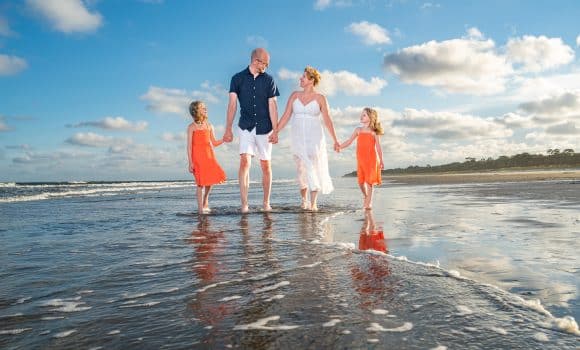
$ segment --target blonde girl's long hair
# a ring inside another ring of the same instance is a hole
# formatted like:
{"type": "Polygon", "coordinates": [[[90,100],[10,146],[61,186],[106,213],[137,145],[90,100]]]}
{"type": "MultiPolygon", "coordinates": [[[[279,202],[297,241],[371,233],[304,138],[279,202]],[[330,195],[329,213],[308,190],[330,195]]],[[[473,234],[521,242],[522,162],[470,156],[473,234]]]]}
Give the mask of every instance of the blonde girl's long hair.
{"type": "Polygon", "coordinates": [[[199,110],[199,106],[204,103],[201,101],[197,100],[190,103],[189,110],[190,113],[196,123],[201,123],[208,119],[206,114],[201,114],[199,110]]]}
{"type": "Polygon", "coordinates": [[[368,116],[370,120],[369,124],[369,128],[374,131],[377,135],[383,135],[384,131],[382,126],[378,118],[378,113],[375,109],[367,107],[364,110],[368,116]]]}

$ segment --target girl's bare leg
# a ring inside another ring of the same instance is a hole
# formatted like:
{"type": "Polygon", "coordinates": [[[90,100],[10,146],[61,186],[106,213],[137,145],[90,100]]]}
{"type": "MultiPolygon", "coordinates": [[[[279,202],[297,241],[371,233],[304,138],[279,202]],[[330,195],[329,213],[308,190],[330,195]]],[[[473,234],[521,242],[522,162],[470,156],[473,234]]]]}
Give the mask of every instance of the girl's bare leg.
{"type": "Polygon", "coordinates": [[[307,193],[307,188],[302,188],[301,190],[300,188],[301,204],[301,209],[307,209],[309,208],[308,204],[307,193]]]}
{"type": "Polygon", "coordinates": [[[199,214],[203,214],[203,186],[197,186],[196,189],[196,195],[197,199],[198,211],[199,214]]]}
{"type": "Polygon", "coordinates": [[[313,211],[318,211],[317,203],[318,191],[311,191],[310,194],[310,209],[313,211]]]}
{"type": "Polygon", "coordinates": [[[363,195],[363,207],[366,206],[367,197],[368,193],[367,192],[367,188],[366,183],[360,183],[359,186],[363,195]]]}
{"type": "Polygon", "coordinates": [[[365,209],[369,209],[368,210],[372,209],[372,202],[374,189],[373,185],[369,184],[368,185],[368,190],[365,205],[365,209]]]}
{"type": "Polygon", "coordinates": [[[209,195],[212,188],[212,186],[205,186],[205,191],[203,197],[203,207],[202,207],[204,211],[208,212],[210,211],[209,204],[209,195]]]}

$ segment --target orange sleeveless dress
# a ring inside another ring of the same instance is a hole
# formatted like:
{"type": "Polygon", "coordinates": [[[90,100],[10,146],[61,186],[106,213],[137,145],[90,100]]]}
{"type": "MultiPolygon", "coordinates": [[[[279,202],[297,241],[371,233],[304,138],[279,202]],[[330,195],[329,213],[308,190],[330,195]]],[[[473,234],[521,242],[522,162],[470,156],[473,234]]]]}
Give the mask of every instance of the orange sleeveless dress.
{"type": "Polygon", "coordinates": [[[197,186],[208,186],[223,183],[226,179],[225,173],[216,160],[210,138],[210,130],[203,129],[193,130],[192,141],[192,157],[194,168],[194,175],[197,186]]]}
{"type": "Polygon", "coordinates": [[[375,135],[372,133],[368,133],[360,132],[357,138],[357,175],[359,184],[365,183],[373,185],[381,184],[381,172],[379,159],[375,147],[375,135]]]}

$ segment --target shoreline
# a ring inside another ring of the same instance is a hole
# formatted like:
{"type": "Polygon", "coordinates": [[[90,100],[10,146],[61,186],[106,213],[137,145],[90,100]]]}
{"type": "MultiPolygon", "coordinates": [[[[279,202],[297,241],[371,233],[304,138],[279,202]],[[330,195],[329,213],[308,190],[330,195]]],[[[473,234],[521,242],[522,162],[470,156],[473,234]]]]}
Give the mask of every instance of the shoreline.
{"type": "Polygon", "coordinates": [[[383,183],[407,184],[412,185],[447,184],[478,183],[509,182],[540,181],[567,180],[580,180],[580,170],[574,169],[568,170],[542,170],[520,171],[507,171],[485,172],[463,173],[410,174],[394,175],[382,175],[383,183]]]}

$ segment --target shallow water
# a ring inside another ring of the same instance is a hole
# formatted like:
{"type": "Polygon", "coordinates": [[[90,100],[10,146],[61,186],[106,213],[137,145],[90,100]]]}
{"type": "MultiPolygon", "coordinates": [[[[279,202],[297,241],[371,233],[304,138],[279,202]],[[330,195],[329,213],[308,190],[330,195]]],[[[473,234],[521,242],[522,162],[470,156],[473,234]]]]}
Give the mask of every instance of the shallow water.
{"type": "Polygon", "coordinates": [[[273,213],[258,212],[260,192],[253,183],[251,193],[252,214],[237,214],[238,193],[236,184],[219,185],[212,194],[213,214],[201,217],[196,214],[192,188],[186,183],[122,185],[94,187],[83,183],[82,192],[61,186],[52,198],[40,190],[23,189],[4,195],[5,203],[0,203],[0,348],[9,348],[227,348],[437,348],[577,348],[579,334],[573,318],[578,319],[578,236],[580,221],[577,185],[569,183],[526,183],[448,186],[412,186],[386,185],[378,189],[372,216],[359,209],[360,195],[353,179],[336,179],[336,192],[322,198],[319,214],[299,211],[293,182],[276,182],[273,188],[273,213]]]}

